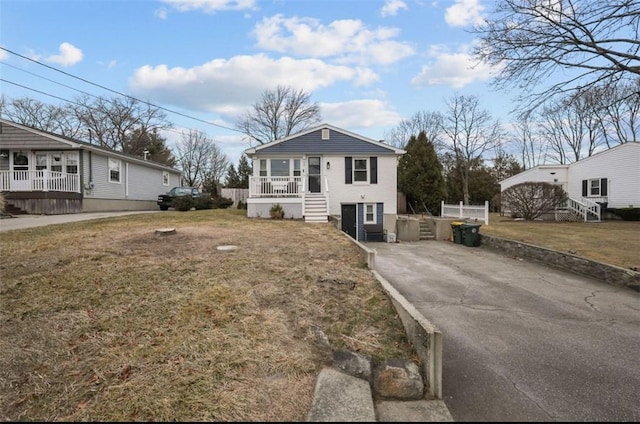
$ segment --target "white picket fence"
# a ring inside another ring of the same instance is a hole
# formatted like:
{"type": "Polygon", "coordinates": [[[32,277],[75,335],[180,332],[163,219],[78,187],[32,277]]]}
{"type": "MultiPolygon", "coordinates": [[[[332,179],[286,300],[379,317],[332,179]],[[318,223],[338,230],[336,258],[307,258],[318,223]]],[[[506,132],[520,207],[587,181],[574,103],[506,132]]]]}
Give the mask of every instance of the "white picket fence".
{"type": "Polygon", "coordinates": [[[441,203],[441,217],[446,217],[457,218],[467,220],[482,220],[485,225],[489,225],[489,202],[486,200],[484,205],[464,205],[462,201],[457,205],[446,205],[443,200],[441,203]]]}

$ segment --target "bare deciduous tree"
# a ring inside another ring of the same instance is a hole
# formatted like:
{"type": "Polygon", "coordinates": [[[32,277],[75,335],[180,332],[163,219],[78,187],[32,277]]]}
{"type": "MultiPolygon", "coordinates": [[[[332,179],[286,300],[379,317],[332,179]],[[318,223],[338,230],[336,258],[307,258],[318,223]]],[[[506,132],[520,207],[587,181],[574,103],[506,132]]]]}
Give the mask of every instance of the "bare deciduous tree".
{"type": "Polygon", "coordinates": [[[265,90],[262,95],[261,100],[253,105],[251,110],[246,112],[236,123],[237,129],[244,133],[250,144],[262,144],[291,135],[309,128],[320,121],[320,106],[316,103],[311,103],[310,94],[302,90],[296,90],[290,87],[279,86],[274,90],[265,90]]]}
{"type": "Polygon", "coordinates": [[[544,135],[547,140],[552,159],[561,164],[571,163],[592,155],[603,142],[604,138],[602,122],[598,115],[600,108],[600,98],[597,91],[591,90],[583,92],[576,92],[572,95],[549,103],[544,106],[541,116],[542,120],[540,124],[544,135]]]}
{"type": "Polygon", "coordinates": [[[2,115],[14,122],[44,131],[62,135],[67,137],[76,138],[80,136],[82,132],[82,125],[72,112],[71,107],[62,107],[44,103],[38,100],[27,97],[16,99],[5,99],[3,95],[3,104],[2,115]]]}
{"type": "Polygon", "coordinates": [[[173,127],[167,119],[166,115],[162,110],[147,103],[142,102],[129,97],[114,97],[110,99],[101,97],[92,99],[88,95],[77,99],[73,109],[78,120],[82,122],[84,130],[88,132],[85,136],[92,142],[106,148],[121,152],[135,154],[134,147],[140,144],[137,139],[145,137],[155,132],[173,127]]]}
{"type": "Polygon", "coordinates": [[[529,100],[524,107],[528,109],[537,107],[539,103],[557,94],[597,86],[613,86],[640,75],[640,2],[635,0],[499,0],[491,17],[482,24],[476,26],[472,32],[480,36],[480,42],[474,52],[477,58],[500,69],[500,73],[493,83],[499,87],[515,86],[525,89],[533,98],[525,93],[524,98],[529,100]],[[541,83],[546,84],[551,76],[561,74],[555,71],[564,71],[560,80],[536,92],[531,89],[541,83]]]}
{"type": "Polygon", "coordinates": [[[385,136],[388,144],[399,148],[404,149],[411,137],[417,137],[420,133],[424,133],[426,137],[433,145],[437,152],[441,150],[443,146],[441,134],[442,116],[439,112],[419,111],[408,119],[404,119],[394,128],[388,132],[385,136]]]}
{"type": "Polygon", "coordinates": [[[504,135],[498,121],[493,119],[490,113],[479,106],[479,99],[475,96],[466,96],[455,93],[447,102],[447,112],[443,115],[442,126],[442,131],[447,142],[446,147],[450,152],[455,161],[456,165],[460,170],[464,205],[468,205],[470,197],[469,192],[469,175],[473,164],[482,158],[483,154],[499,146],[504,135]]]}
{"type": "Polygon", "coordinates": [[[198,187],[206,181],[218,184],[226,173],[229,162],[227,157],[216,144],[213,140],[208,137],[205,133],[191,129],[189,132],[182,135],[182,140],[176,144],[179,168],[183,171],[184,184],[193,187],[198,187]]]}
{"type": "Polygon", "coordinates": [[[513,132],[514,140],[513,142],[518,150],[521,163],[524,169],[530,169],[543,163],[546,146],[541,137],[539,128],[536,123],[533,115],[525,115],[519,117],[513,132]]]}

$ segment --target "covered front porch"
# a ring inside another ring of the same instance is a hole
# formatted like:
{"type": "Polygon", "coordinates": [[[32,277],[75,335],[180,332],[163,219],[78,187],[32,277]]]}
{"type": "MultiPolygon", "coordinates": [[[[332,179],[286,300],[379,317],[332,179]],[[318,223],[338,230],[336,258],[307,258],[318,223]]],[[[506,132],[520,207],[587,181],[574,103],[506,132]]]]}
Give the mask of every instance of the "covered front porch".
{"type": "Polygon", "coordinates": [[[276,203],[283,208],[286,217],[296,219],[304,219],[308,222],[328,222],[329,209],[329,191],[327,178],[323,177],[324,183],[320,185],[320,180],[307,177],[297,176],[252,176],[249,180],[249,196],[247,200],[248,217],[268,217],[270,208],[276,203]]]}
{"type": "Polygon", "coordinates": [[[62,192],[81,193],[80,178],[79,174],[75,173],[58,172],[47,170],[36,170],[32,171],[24,170],[12,170],[8,171],[0,171],[0,192],[32,192],[36,191],[49,192],[62,192]]]}
{"type": "Polygon", "coordinates": [[[52,215],[57,214],[78,213],[82,211],[82,195],[79,174],[45,170],[31,171],[0,171],[0,190],[4,195],[6,203],[5,209],[8,213],[15,214],[22,213],[52,215]]]}

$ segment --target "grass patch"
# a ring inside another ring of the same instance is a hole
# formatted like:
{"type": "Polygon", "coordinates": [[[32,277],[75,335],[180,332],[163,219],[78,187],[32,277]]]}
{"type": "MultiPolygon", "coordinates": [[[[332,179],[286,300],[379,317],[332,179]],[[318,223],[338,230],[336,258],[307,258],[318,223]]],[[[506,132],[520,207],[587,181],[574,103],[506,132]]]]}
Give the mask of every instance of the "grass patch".
{"type": "Polygon", "coordinates": [[[329,358],[325,347],[319,342],[318,329],[327,336],[332,346],[368,354],[379,360],[398,357],[416,360],[391,302],[370,272],[362,267],[363,259],[357,248],[331,224],[312,225],[290,220],[250,220],[242,210],[217,209],[121,217],[5,232],[0,241],[0,300],[0,419],[10,421],[304,421],[310,408],[316,377],[329,358]],[[174,227],[178,232],[171,236],[154,236],[155,229],[174,227]],[[218,245],[238,245],[237,251],[219,251],[218,245]]]}
{"type": "Polygon", "coordinates": [[[610,220],[599,222],[574,222],[514,220],[508,217],[497,214],[491,214],[489,220],[489,226],[481,226],[480,233],[535,245],[564,252],[569,252],[593,260],[629,269],[640,270],[640,262],[638,254],[640,250],[640,222],[634,221],[610,220]]]}

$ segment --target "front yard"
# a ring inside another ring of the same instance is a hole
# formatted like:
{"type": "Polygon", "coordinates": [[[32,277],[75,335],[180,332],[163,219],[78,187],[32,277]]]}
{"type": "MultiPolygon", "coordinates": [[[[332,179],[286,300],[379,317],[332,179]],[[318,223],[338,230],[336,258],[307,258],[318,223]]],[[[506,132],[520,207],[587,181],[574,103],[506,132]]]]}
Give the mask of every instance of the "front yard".
{"type": "Polygon", "coordinates": [[[129,216],[5,232],[0,239],[0,321],[0,418],[4,421],[304,421],[310,408],[316,377],[331,356],[323,342],[325,335],[333,348],[347,349],[382,359],[397,357],[416,360],[390,300],[367,268],[360,253],[347,236],[330,224],[306,224],[300,221],[247,219],[244,211],[219,209],[129,216]],[[176,228],[175,235],[156,236],[155,229],[176,228]],[[217,247],[233,245],[237,250],[221,250],[217,247]]]}

